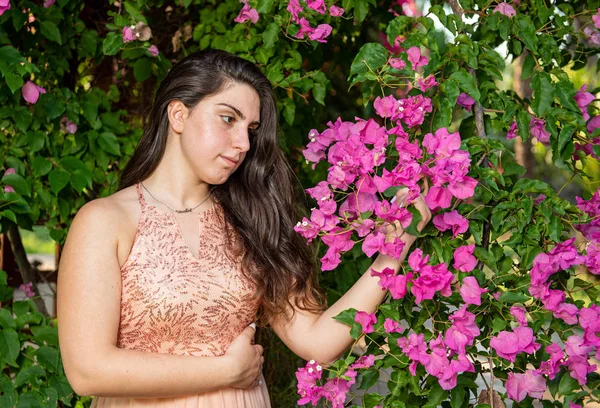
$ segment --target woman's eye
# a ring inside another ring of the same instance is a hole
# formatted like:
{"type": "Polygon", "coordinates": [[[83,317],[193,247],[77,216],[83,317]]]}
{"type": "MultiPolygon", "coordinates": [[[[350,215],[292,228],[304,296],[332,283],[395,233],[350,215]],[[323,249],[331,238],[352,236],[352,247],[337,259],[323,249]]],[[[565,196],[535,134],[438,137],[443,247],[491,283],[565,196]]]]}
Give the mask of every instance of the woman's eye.
{"type": "Polygon", "coordinates": [[[224,121],[229,124],[233,123],[234,119],[232,116],[222,115],[224,116],[221,116],[224,121]]]}

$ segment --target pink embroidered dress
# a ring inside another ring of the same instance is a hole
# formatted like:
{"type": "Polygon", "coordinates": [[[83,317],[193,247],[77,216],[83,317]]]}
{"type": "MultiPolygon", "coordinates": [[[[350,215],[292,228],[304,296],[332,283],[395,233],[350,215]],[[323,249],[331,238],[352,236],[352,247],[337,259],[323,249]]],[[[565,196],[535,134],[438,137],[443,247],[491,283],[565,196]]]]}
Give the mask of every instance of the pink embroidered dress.
{"type": "MultiPolygon", "coordinates": [[[[145,201],[139,182],[136,187],[142,211],[131,252],[121,270],[121,307],[117,346],[153,353],[199,356],[219,356],[225,353],[230,343],[255,319],[259,303],[251,299],[256,287],[242,275],[240,259],[226,249],[223,209],[217,204],[198,215],[200,242],[198,259],[188,248],[173,214],[159,209],[145,201]]],[[[219,408],[270,408],[270,401],[264,378],[261,373],[262,385],[247,389],[225,388],[211,392],[170,398],[125,398],[95,397],[90,408],[143,407],[219,408]]]]}

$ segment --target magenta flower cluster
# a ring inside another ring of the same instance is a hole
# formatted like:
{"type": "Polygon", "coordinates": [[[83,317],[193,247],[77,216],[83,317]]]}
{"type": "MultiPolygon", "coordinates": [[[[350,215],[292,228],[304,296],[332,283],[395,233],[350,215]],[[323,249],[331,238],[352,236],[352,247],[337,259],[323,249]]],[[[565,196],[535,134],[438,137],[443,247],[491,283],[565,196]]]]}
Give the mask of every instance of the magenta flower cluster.
{"type": "MultiPolygon", "coordinates": [[[[291,21],[300,25],[299,31],[295,34],[295,38],[304,39],[306,35],[311,40],[317,41],[322,43],[326,42],[326,38],[332,33],[332,27],[328,24],[320,24],[316,27],[312,27],[309,21],[304,17],[300,17],[300,13],[302,13],[306,10],[301,5],[299,0],[290,0],[287,7],[287,11],[291,14],[291,21]]],[[[329,13],[332,17],[338,17],[342,16],[345,10],[343,8],[333,5],[330,6],[328,10],[324,0],[305,0],[306,6],[310,9],[322,15],[329,13]]]]}

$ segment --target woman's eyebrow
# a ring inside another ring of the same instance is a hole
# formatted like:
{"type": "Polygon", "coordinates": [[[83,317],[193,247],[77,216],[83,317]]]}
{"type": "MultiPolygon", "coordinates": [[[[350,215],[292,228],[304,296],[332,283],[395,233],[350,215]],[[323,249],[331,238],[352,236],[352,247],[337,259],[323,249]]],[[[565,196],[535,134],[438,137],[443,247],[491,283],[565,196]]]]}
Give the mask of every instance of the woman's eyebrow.
{"type": "MultiPolygon", "coordinates": [[[[217,103],[217,105],[221,105],[226,106],[230,108],[243,120],[245,120],[245,117],[241,111],[235,107],[229,104],[225,103],[217,103]]],[[[259,124],[261,123],[256,121],[252,123],[254,124],[261,125],[259,124]]]]}

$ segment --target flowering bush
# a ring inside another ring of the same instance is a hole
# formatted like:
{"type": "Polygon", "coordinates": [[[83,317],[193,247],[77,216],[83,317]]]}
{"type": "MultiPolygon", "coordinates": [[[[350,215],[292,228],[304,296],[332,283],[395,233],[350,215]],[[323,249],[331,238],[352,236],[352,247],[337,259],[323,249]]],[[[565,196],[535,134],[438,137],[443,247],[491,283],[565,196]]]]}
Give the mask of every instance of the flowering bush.
{"type": "MultiPolygon", "coordinates": [[[[600,379],[593,360],[600,357],[600,308],[597,302],[598,268],[600,190],[589,200],[577,199],[577,207],[565,200],[547,183],[520,177],[526,170],[515,162],[507,144],[486,134],[492,125],[506,129],[506,139],[534,137],[549,148],[556,163],[578,174],[588,156],[596,157],[597,111],[588,111],[596,97],[583,86],[578,92],[562,70],[569,61],[540,48],[551,41],[544,28],[553,24],[551,13],[559,31],[570,17],[546,11],[535,26],[526,12],[542,13],[540,1],[530,10],[525,5],[501,3],[492,8],[465,11],[453,1],[453,15],[434,5],[429,11],[455,35],[453,44],[440,41],[432,17],[396,17],[387,25],[387,49],[380,43],[365,44],[352,63],[350,81],[378,94],[373,103],[376,118],[329,122],[325,131],[311,130],[303,157],[314,167],[326,159],[326,180],[306,190],[318,205],[295,228],[309,242],[319,238],[327,250],[321,260],[323,272],[336,268],[357,243],[368,258],[378,252],[399,259],[404,242],[385,242],[384,225],[398,220],[406,231],[421,238],[400,270],[367,270],[390,296],[373,314],[349,308],[335,318],[349,326],[353,339],[366,338],[366,352],[358,359],[351,355],[326,368],[313,361],[297,371],[299,404],[316,403],[322,398],[335,407],[343,407],[351,388],[361,376],[360,389],[372,387],[383,368],[392,368],[388,395],[368,394],[363,397],[364,407],[438,406],[445,400],[453,407],[469,406],[469,400],[478,399],[481,406],[503,406],[502,399],[512,399],[515,406],[531,406],[532,399],[544,399],[544,406],[576,406],[600,399],[600,379]],[[502,79],[503,60],[488,41],[473,42],[472,37],[484,38],[486,30],[510,42],[514,56],[524,54],[534,62],[522,76],[532,76],[533,99],[524,101],[496,89],[493,78],[502,79]],[[389,200],[400,186],[410,189],[408,203],[424,190],[427,205],[436,214],[431,225],[419,235],[415,227],[419,213],[389,200]],[[477,27],[466,25],[461,19],[463,12],[480,15],[477,27]],[[448,130],[462,108],[460,132],[448,130]],[[475,382],[480,375],[484,389],[475,382]],[[464,124],[475,121],[475,129],[464,124]]],[[[600,19],[600,10],[579,11],[587,19],[600,19]]]]}

